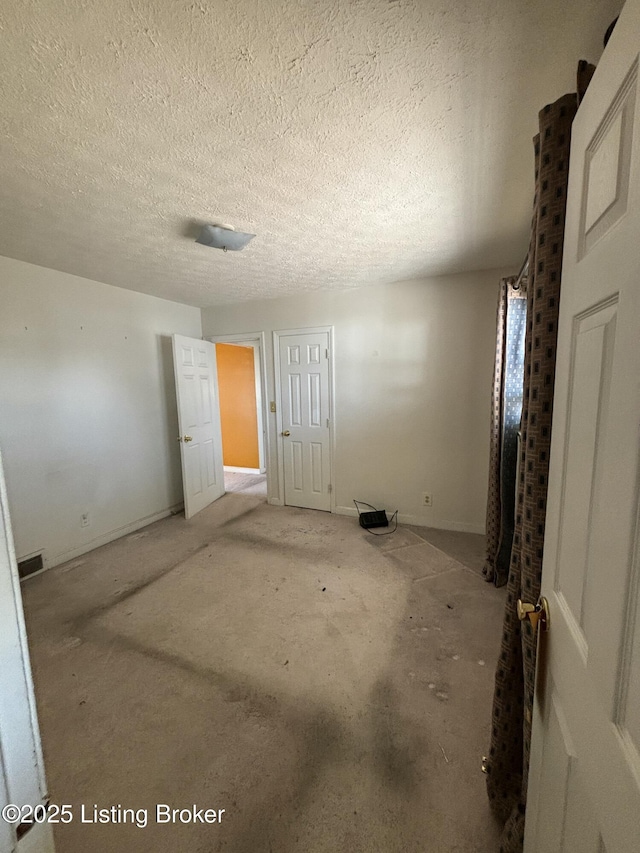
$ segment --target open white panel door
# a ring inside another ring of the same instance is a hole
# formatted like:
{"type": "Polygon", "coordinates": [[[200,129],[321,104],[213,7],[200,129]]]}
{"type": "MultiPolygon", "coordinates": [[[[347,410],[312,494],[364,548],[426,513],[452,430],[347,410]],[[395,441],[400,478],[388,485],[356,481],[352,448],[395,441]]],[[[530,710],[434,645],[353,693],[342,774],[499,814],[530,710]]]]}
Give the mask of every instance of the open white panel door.
{"type": "Polygon", "coordinates": [[[185,513],[187,520],[225,493],[215,347],[211,342],[181,336],[173,334],[173,348],[177,398],[180,448],[181,452],[185,513]]]}
{"type": "Polygon", "coordinates": [[[0,809],[5,817],[0,817],[0,853],[35,851],[39,853],[53,853],[52,825],[35,821],[33,810],[47,801],[43,764],[17,566],[11,529],[2,463],[0,456],[0,809]],[[19,807],[19,813],[14,809],[6,813],[5,808],[14,805],[19,807]]]}
{"type": "Polygon", "coordinates": [[[638,89],[638,53],[640,49],[640,0],[628,0],[573,124],[563,273],[542,593],[549,601],[550,629],[540,640],[525,839],[525,853],[631,853],[640,849],[640,544],[638,523],[640,471],[640,119],[638,89]]]}

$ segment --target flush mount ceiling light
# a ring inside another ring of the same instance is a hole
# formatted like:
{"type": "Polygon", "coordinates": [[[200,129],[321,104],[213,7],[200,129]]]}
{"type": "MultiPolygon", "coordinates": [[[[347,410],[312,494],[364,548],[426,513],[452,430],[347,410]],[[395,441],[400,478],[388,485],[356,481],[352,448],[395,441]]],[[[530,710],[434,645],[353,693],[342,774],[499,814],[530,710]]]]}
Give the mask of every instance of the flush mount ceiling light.
{"type": "Polygon", "coordinates": [[[249,242],[256,235],[237,231],[230,225],[204,224],[196,242],[207,246],[222,249],[226,252],[227,250],[238,251],[242,250],[249,242]]]}

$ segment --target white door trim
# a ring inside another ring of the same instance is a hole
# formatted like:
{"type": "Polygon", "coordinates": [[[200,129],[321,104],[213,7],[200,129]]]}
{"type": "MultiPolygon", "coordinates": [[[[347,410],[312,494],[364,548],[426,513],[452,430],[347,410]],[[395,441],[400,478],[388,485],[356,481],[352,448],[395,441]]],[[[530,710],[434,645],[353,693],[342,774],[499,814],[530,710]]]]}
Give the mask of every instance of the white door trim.
{"type": "MultiPolygon", "coordinates": [[[[273,331],[273,346],[276,406],[276,428],[278,437],[282,429],[282,393],[280,371],[280,338],[289,335],[322,334],[327,333],[329,342],[329,368],[328,372],[329,384],[329,445],[330,457],[329,462],[331,489],[330,496],[330,512],[335,513],[336,507],[335,470],[334,466],[335,454],[335,424],[336,420],[334,388],[335,384],[334,333],[334,326],[318,326],[313,327],[289,329],[273,331]]],[[[278,482],[278,502],[283,506],[285,501],[284,488],[284,459],[279,444],[277,444],[278,482]]]]}
{"type": "Polygon", "coordinates": [[[251,346],[254,350],[254,354],[256,373],[256,396],[258,419],[259,456],[260,470],[267,475],[267,492],[270,493],[269,484],[269,473],[271,469],[270,450],[271,445],[270,424],[267,409],[267,399],[266,346],[265,332],[250,332],[239,334],[215,335],[209,336],[205,339],[213,343],[224,343],[251,346]]]}

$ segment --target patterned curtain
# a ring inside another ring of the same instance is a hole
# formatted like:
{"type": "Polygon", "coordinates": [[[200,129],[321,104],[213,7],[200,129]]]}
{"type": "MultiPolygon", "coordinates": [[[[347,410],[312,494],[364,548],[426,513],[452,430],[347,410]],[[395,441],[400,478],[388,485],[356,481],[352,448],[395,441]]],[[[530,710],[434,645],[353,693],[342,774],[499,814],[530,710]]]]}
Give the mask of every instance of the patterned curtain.
{"type": "Polygon", "coordinates": [[[501,650],[496,670],[490,753],[485,765],[489,798],[494,811],[505,824],[500,849],[501,853],[515,853],[522,850],[528,773],[535,670],[536,642],[529,622],[520,623],[516,614],[517,598],[536,603],[540,590],[555,368],[555,360],[571,128],[577,105],[576,94],[569,94],[543,109],[539,115],[540,134],[534,140],[536,185],[529,257],[529,274],[521,448],[515,528],[508,584],[501,650]]]}
{"type": "Polygon", "coordinates": [[[490,465],[486,528],[486,559],[483,571],[486,580],[502,587],[507,582],[514,529],[518,436],[521,418],[523,385],[527,278],[522,274],[516,278],[511,277],[501,279],[497,316],[496,351],[494,373],[490,455],[490,465]]]}

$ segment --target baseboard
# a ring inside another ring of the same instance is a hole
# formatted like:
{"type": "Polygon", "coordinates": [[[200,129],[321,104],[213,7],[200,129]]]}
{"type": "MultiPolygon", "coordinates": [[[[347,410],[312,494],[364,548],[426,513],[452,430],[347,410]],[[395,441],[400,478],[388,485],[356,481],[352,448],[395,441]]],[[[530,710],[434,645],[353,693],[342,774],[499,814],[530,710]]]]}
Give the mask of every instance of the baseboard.
{"type": "MultiPolygon", "coordinates": [[[[398,523],[422,527],[428,527],[436,529],[467,533],[471,533],[485,535],[485,526],[480,524],[474,524],[442,520],[438,519],[428,522],[421,517],[408,514],[398,514],[398,523]]],[[[336,506],[335,513],[341,515],[353,517],[357,517],[358,513],[355,507],[341,506],[336,506]]],[[[390,511],[387,508],[387,514],[390,515],[390,511]]]]}
{"type": "Polygon", "coordinates": [[[110,542],[123,537],[139,529],[183,510],[185,505],[182,502],[164,510],[136,520],[99,536],[94,539],[68,551],[62,552],[51,558],[45,558],[46,565],[43,569],[28,576],[25,580],[35,577],[45,571],[91,551],[110,542]]]}
{"type": "Polygon", "coordinates": [[[224,466],[224,471],[231,473],[238,473],[257,474],[264,473],[258,468],[254,468],[231,466],[224,466]]]}
{"type": "Polygon", "coordinates": [[[355,517],[359,516],[357,510],[353,507],[340,506],[336,505],[334,512],[339,515],[350,516],[355,517]]]}
{"type": "Polygon", "coordinates": [[[433,527],[437,529],[446,530],[456,532],[471,533],[479,535],[486,535],[486,528],[484,524],[474,524],[451,521],[439,521],[436,523],[427,524],[422,521],[416,521],[414,525],[425,527],[433,527]]]}
{"type": "Polygon", "coordinates": [[[269,505],[276,506],[283,506],[284,504],[282,500],[280,498],[276,497],[268,497],[267,502],[269,505]]]}

